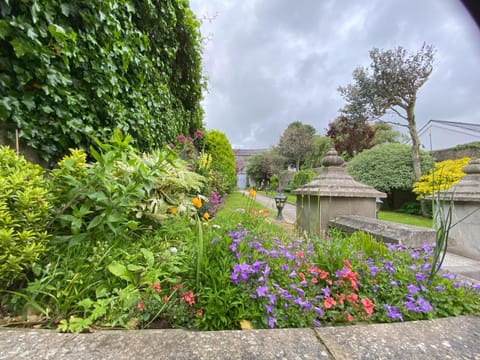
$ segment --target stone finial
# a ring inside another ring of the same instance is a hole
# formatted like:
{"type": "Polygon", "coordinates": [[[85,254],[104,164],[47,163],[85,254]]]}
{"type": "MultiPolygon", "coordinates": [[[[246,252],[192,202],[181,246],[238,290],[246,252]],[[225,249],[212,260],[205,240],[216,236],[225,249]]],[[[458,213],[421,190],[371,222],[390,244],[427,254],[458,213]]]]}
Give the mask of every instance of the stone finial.
{"type": "Polygon", "coordinates": [[[345,163],[344,162],[343,158],[339,156],[338,155],[337,151],[332,147],[327,153],[325,157],[324,157],[322,161],[322,165],[326,167],[335,166],[341,166],[345,163]]]}
{"type": "Polygon", "coordinates": [[[466,173],[467,175],[470,174],[480,174],[480,159],[476,158],[478,159],[474,159],[470,160],[469,164],[463,168],[462,167],[462,171],[466,173]]]}

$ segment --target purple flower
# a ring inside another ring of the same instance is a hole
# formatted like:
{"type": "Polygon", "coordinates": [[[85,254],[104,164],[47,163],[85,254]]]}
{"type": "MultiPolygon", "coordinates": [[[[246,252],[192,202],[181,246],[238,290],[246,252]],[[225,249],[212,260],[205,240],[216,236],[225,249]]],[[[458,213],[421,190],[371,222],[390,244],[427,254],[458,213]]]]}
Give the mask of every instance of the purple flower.
{"type": "Polygon", "coordinates": [[[409,293],[413,294],[417,294],[419,292],[420,288],[417,286],[413,284],[409,284],[408,286],[407,284],[407,289],[409,293]]]}
{"type": "Polygon", "coordinates": [[[446,279],[451,280],[455,279],[455,275],[450,273],[444,273],[443,272],[442,277],[446,279]]]}
{"type": "Polygon", "coordinates": [[[275,323],[275,318],[273,317],[269,317],[268,322],[268,326],[271,328],[273,328],[275,323]]]}
{"type": "Polygon", "coordinates": [[[295,278],[296,276],[297,275],[295,271],[292,271],[289,276],[292,278],[295,278]]]}
{"type": "Polygon", "coordinates": [[[323,309],[319,307],[314,306],[313,309],[320,317],[323,317],[324,315],[323,309]]]}
{"type": "Polygon", "coordinates": [[[273,311],[273,305],[272,305],[266,304],[268,305],[265,305],[266,312],[268,313],[272,313],[273,311]]]}
{"type": "Polygon", "coordinates": [[[278,295],[274,294],[268,294],[267,296],[269,300],[270,303],[273,304],[274,304],[276,300],[276,296],[278,295]]]}
{"type": "Polygon", "coordinates": [[[259,297],[265,297],[267,295],[268,291],[268,287],[266,286],[259,286],[256,290],[257,293],[259,297]]]}
{"type": "Polygon", "coordinates": [[[422,271],[426,271],[430,269],[432,265],[430,263],[426,263],[422,265],[420,269],[422,271]]]}
{"type": "Polygon", "coordinates": [[[393,266],[393,263],[390,261],[385,260],[383,263],[384,263],[384,270],[387,272],[392,274],[395,273],[395,270],[393,266]]]}
{"type": "Polygon", "coordinates": [[[330,290],[328,286],[325,286],[327,287],[321,289],[321,290],[325,297],[329,297],[330,295],[330,290]]]}
{"type": "Polygon", "coordinates": [[[377,272],[379,269],[379,268],[375,266],[371,266],[373,267],[370,267],[370,274],[371,276],[375,276],[377,272]]]}
{"type": "Polygon", "coordinates": [[[312,323],[313,323],[314,327],[321,327],[321,324],[318,320],[314,319],[312,323]]]}
{"type": "Polygon", "coordinates": [[[289,270],[289,265],[287,264],[282,264],[281,267],[282,270],[287,271],[289,270]]]}
{"type": "Polygon", "coordinates": [[[473,284],[472,287],[474,290],[480,290],[480,283],[475,283],[477,284],[473,284]]]}
{"type": "Polygon", "coordinates": [[[445,287],[441,285],[439,285],[434,288],[438,291],[444,291],[445,289],[445,287]]]}
{"type": "Polygon", "coordinates": [[[211,242],[211,244],[215,244],[218,240],[217,237],[214,237],[211,242]]]}
{"type": "Polygon", "coordinates": [[[418,306],[420,311],[425,313],[431,311],[435,310],[434,309],[430,303],[429,302],[429,301],[423,298],[419,298],[417,301],[418,306]]]}
{"type": "Polygon", "coordinates": [[[422,273],[417,273],[415,277],[417,282],[420,282],[426,279],[426,275],[422,273]]]}
{"type": "Polygon", "coordinates": [[[399,319],[400,321],[404,321],[403,320],[402,314],[401,314],[396,306],[391,306],[387,304],[384,304],[384,306],[387,311],[387,316],[391,318],[392,319],[399,319]]]}

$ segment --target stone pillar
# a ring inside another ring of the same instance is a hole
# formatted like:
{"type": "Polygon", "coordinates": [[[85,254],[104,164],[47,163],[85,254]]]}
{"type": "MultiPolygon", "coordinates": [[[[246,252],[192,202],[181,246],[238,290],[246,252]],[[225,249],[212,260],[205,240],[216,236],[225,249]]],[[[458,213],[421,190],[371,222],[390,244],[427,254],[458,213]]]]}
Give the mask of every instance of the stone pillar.
{"type": "MultiPolygon", "coordinates": [[[[468,257],[473,259],[480,260],[480,159],[472,159],[468,165],[461,170],[466,174],[457,184],[448,190],[442,191],[437,194],[440,204],[443,208],[443,213],[447,214],[452,202],[452,225],[454,225],[450,230],[447,251],[468,257]]],[[[439,211],[435,210],[435,218],[437,224],[438,222],[439,211]]]]}
{"type": "Polygon", "coordinates": [[[336,216],[347,215],[358,215],[372,218],[376,218],[376,198],[386,198],[386,194],[378,191],[371,187],[357,182],[350,176],[346,173],[343,159],[339,157],[335,149],[332,148],[322,162],[322,168],[320,174],[309,183],[300,187],[292,192],[297,198],[296,208],[297,220],[297,225],[299,230],[317,234],[321,236],[327,231],[329,220],[334,220],[336,216]]]}

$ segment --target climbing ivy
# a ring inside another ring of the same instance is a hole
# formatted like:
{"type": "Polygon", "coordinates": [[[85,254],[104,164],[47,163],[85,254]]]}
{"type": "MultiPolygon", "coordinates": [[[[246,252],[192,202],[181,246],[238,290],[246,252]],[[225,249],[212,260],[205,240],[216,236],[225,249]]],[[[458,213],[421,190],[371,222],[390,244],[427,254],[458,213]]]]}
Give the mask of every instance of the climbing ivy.
{"type": "Polygon", "coordinates": [[[38,152],[43,159],[54,163],[71,147],[89,148],[92,135],[103,137],[109,136],[115,127],[131,135],[135,146],[142,150],[149,150],[171,141],[179,134],[192,133],[202,126],[202,111],[200,104],[204,82],[201,73],[201,54],[199,25],[186,0],[24,0],[20,1],[0,0],[0,121],[19,129],[20,139],[38,152]]]}

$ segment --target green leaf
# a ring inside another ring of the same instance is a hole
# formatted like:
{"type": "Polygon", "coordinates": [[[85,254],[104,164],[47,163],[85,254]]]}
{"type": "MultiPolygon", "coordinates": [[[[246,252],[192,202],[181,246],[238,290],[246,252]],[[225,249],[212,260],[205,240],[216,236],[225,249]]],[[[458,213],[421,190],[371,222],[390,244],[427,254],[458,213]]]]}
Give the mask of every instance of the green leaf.
{"type": "Polygon", "coordinates": [[[10,27],[7,21],[5,20],[0,20],[0,39],[4,39],[8,36],[10,31],[10,27]]]}
{"type": "Polygon", "coordinates": [[[31,48],[28,43],[22,41],[17,38],[14,38],[10,43],[12,46],[17,57],[20,58],[31,51],[31,48]]]}
{"type": "Polygon", "coordinates": [[[144,257],[148,267],[151,268],[154,266],[154,256],[152,252],[144,248],[140,249],[144,257]]]}
{"type": "Polygon", "coordinates": [[[132,273],[127,269],[127,267],[117,262],[112,262],[107,268],[112,274],[120,278],[129,282],[134,282],[134,277],[132,273]]]}

